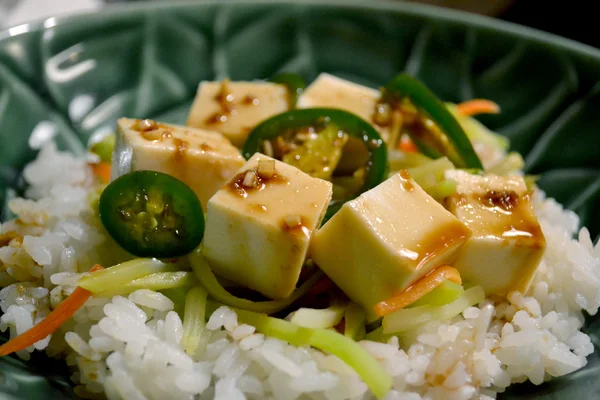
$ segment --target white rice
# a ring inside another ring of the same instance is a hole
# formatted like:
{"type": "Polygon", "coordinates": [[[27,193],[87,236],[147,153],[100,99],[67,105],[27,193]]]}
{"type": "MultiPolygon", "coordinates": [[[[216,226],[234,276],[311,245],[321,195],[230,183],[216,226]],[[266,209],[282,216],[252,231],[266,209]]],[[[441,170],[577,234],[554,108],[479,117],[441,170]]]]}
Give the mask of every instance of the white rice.
{"type": "MultiPolygon", "coordinates": [[[[72,368],[77,392],[81,397],[98,398],[104,393],[110,399],[307,399],[332,400],[373,398],[367,387],[351,369],[337,358],[307,347],[298,348],[255,332],[253,327],[238,323],[236,313],[225,307],[218,309],[208,320],[208,345],[203,353],[190,358],[181,346],[182,322],[171,300],[156,291],[140,290],[126,297],[117,296],[111,299],[90,299],[71,321],[50,337],[19,353],[25,360],[33,350],[44,350],[51,356],[64,358],[72,368]]],[[[393,378],[395,384],[385,400],[452,399],[490,399],[513,383],[527,381],[539,384],[553,377],[568,374],[586,365],[586,357],[594,351],[590,338],[580,331],[583,322],[582,309],[594,315],[600,305],[600,244],[594,246],[586,229],[578,230],[578,216],[538,192],[535,205],[548,247],[530,291],[526,294],[512,293],[505,303],[496,304],[486,301],[450,321],[429,323],[400,337],[390,339],[388,343],[361,342],[361,346],[373,355],[393,378]]],[[[30,186],[26,199],[11,200],[9,207],[19,218],[0,225],[0,235],[12,232],[16,234],[0,251],[0,307],[4,313],[0,319],[0,329],[13,337],[29,329],[73,291],[80,275],[96,263],[111,265],[127,258],[106,236],[90,204],[89,198],[96,190],[91,172],[83,160],[58,151],[52,144],[43,149],[36,160],[26,167],[24,174],[30,186]]]]}

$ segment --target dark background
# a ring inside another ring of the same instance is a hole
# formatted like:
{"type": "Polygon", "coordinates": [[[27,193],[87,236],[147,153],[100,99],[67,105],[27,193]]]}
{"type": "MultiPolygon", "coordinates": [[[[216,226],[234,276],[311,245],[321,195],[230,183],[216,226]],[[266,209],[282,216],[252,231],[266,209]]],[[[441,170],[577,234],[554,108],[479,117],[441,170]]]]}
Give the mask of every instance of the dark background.
{"type": "Polygon", "coordinates": [[[497,18],[546,31],[600,48],[600,16],[596,10],[600,8],[596,0],[571,0],[563,1],[519,0],[495,17],[497,18]]]}

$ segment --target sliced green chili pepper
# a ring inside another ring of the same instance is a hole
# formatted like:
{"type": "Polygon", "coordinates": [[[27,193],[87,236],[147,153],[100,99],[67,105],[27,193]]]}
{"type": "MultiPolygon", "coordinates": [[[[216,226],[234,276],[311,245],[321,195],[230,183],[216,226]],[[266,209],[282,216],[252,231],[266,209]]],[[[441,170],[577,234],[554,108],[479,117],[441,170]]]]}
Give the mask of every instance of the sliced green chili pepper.
{"type": "Polygon", "coordinates": [[[270,79],[271,82],[286,85],[288,92],[289,99],[288,97],[289,109],[295,109],[298,99],[303,92],[306,86],[305,82],[302,77],[297,74],[291,73],[282,73],[275,76],[270,79]]]}
{"type": "Polygon", "coordinates": [[[201,285],[206,289],[212,298],[226,305],[250,311],[272,314],[280,311],[288,307],[300,298],[304,296],[310,289],[323,275],[322,271],[317,271],[288,297],[283,299],[277,300],[259,301],[257,302],[242,298],[237,297],[231,294],[219,283],[210,266],[201,253],[201,248],[194,251],[189,257],[194,272],[201,285]]]}
{"type": "Polygon", "coordinates": [[[264,121],[254,128],[245,142],[242,153],[247,160],[262,149],[263,141],[273,140],[288,132],[305,128],[333,124],[348,135],[359,139],[363,142],[369,153],[369,158],[367,162],[364,182],[359,192],[353,194],[342,200],[332,200],[325,216],[325,221],[335,214],[345,202],[354,198],[360,194],[373,188],[386,179],[387,170],[387,148],[379,133],[366,121],[355,115],[341,109],[321,108],[308,108],[288,111],[274,116],[264,121]]]}
{"type": "Polygon", "coordinates": [[[436,158],[442,155],[447,156],[458,168],[474,168],[483,169],[481,162],[476,154],[470,141],[459,123],[441,101],[421,82],[406,74],[400,74],[384,87],[382,100],[387,103],[398,102],[405,98],[409,99],[419,110],[427,115],[438,127],[442,131],[435,135],[430,129],[426,132],[408,132],[415,143],[426,155],[436,158]]]}
{"type": "Polygon", "coordinates": [[[199,245],[204,235],[204,218],[200,202],[194,192],[183,182],[169,175],[153,171],[134,171],[121,176],[108,185],[101,194],[99,201],[99,211],[101,219],[107,231],[119,245],[132,254],[141,257],[170,258],[187,254],[199,245]]]}
{"type": "Polygon", "coordinates": [[[285,163],[292,165],[307,173],[311,176],[327,180],[331,180],[332,175],[341,158],[342,153],[344,146],[347,142],[348,136],[335,125],[330,124],[317,134],[311,135],[316,137],[307,139],[297,148],[284,155],[282,159],[285,163]]]}

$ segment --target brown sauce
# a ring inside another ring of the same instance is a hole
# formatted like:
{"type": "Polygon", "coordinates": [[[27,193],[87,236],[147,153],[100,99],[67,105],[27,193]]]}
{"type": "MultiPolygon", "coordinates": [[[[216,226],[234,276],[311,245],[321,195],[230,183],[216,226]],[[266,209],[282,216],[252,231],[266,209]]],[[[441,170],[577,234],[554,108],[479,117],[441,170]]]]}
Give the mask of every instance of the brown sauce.
{"type": "Polygon", "coordinates": [[[472,235],[469,229],[458,223],[452,222],[441,226],[437,229],[429,233],[429,235],[419,242],[414,249],[410,249],[417,253],[417,265],[416,269],[420,269],[433,258],[444,252],[449,248],[454,246],[457,242],[461,242],[467,239],[472,235]]]}
{"type": "Polygon", "coordinates": [[[270,177],[262,177],[257,173],[257,168],[253,168],[237,174],[226,187],[231,191],[242,198],[247,198],[249,194],[261,191],[266,188],[270,184],[281,184],[288,183],[286,178],[276,173],[270,177]],[[244,185],[244,181],[249,172],[254,172],[254,178],[251,186],[244,185]]]}
{"type": "Polygon", "coordinates": [[[404,191],[408,192],[412,192],[414,189],[414,184],[412,183],[412,179],[410,174],[407,169],[402,169],[399,173],[400,178],[401,180],[401,184],[404,191]]]}
{"type": "Polygon", "coordinates": [[[155,130],[159,128],[159,124],[153,120],[149,119],[145,119],[143,120],[136,120],[136,121],[130,128],[138,132],[149,132],[155,130]]]}
{"type": "Polygon", "coordinates": [[[468,196],[453,196],[457,208],[462,209],[458,212],[466,217],[460,219],[478,235],[492,236],[509,240],[518,239],[533,248],[545,248],[546,244],[544,236],[534,212],[529,194],[519,196],[515,191],[491,191],[482,195],[478,194],[468,196]],[[486,213],[484,217],[473,219],[467,217],[467,215],[480,215],[486,213]]]}
{"type": "Polygon", "coordinates": [[[184,158],[187,150],[188,148],[188,143],[178,138],[173,138],[173,143],[175,146],[175,159],[176,161],[180,160],[184,158]]]}
{"type": "MultiPolygon", "coordinates": [[[[235,98],[231,92],[229,86],[230,81],[226,79],[221,82],[221,86],[217,94],[215,95],[214,100],[219,104],[220,110],[212,114],[206,118],[205,123],[208,125],[214,125],[227,122],[227,121],[231,115],[236,113],[236,109],[235,98]]],[[[258,105],[260,102],[258,98],[249,94],[240,100],[237,105],[251,106],[258,105]]]]}
{"type": "Polygon", "coordinates": [[[505,211],[509,211],[515,208],[519,205],[519,195],[514,191],[496,191],[492,190],[479,197],[479,201],[484,205],[490,207],[497,207],[505,211]]]}

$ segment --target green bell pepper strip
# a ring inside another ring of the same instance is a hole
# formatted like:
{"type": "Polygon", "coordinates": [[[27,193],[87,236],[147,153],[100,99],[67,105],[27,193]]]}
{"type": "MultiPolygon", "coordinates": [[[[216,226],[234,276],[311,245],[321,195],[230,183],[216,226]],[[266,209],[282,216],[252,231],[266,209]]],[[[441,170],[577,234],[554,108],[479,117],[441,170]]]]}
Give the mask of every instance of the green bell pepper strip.
{"type": "Polygon", "coordinates": [[[257,302],[242,298],[237,297],[229,293],[218,281],[207,262],[201,253],[201,249],[197,249],[189,257],[194,272],[198,280],[212,298],[226,305],[246,310],[268,314],[272,314],[280,311],[288,307],[293,303],[306,294],[309,290],[324,274],[320,271],[316,272],[287,298],[279,300],[261,301],[257,302]]]}
{"type": "Polygon", "coordinates": [[[286,341],[296,346],[303,346],[308,345],[338,357],[354,370],[363,380],[375,396],[379,399],[383,398],[392,387],[392,379],[379,362],[355,341],[333,330],[325,329],[312,329],[297,326],[285,320],[270,317],[266,315],[234,308],[239,322],[254,326],[258,332],[271,337],[286,341]]]}
{"type": "Polygon", "coordinates": [[[351,200],[360,194],[373,188],[385,180],[387,175],[387,147],[379,134],[368,122],[353,114],[340,109],[324,108],[307,108],[288,111],[274,116],[264,121],[255,127],[248,137],[241,152],[247,160],[262,148],[262,141],[275,139],[287,131],[328,123],[334,124],[348,135],[359,139],[363,142],[369,153],[369,159],[366,166],[364,183],[358,193],[353,194],[344,199],[330,202],[324,221],[325,222],[339,210],[345,202],[351,200]]]}
{"type": "Polygon", "coordinates": [[[289,109],[294,109],[300,96],[303,92],[306,86],[306,84],[302,77],[297,74],[291,73],[282,73],[275,76],[270,79],[271,82],[285,85],[288,91],[288,99],[289,109]]]}
{"type": "MultiPolygon", "coordinates": [[[[483,169],[481,162],[474,150],[472,145],[462,127],[443,103],[422,83],[416,79],[406,74],[399,74],[386,85],[383,92],[382,100],[389,102],[397,101],[405,97],[409,98],[414,105],[432,119],[444,133],[448,141],[457,153],[452,155],[452,151],[446,147],[446,154],[441,154],[448,156],[458,168],[472,168],[483,169]]],[[[409,134],[418,147],[426,147],[422,140],[414,136],[409,132],[409,134]]],[[[429,149],[434,152],[436,149],[429,149]]]]}

